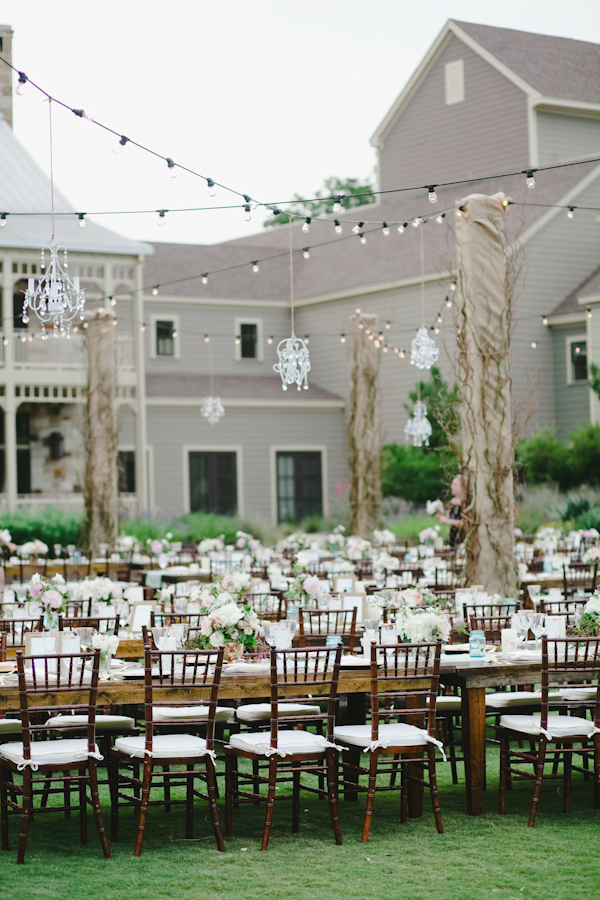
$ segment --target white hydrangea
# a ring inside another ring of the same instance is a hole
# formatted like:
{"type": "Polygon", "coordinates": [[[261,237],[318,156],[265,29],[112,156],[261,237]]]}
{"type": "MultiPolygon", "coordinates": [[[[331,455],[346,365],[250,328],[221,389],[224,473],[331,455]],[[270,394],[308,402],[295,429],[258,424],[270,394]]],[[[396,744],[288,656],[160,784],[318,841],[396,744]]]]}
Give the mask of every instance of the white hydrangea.
{"type": "Polygon", "coordinates": [[[235,603],[229,603],[220,607],[213,613],[211,617],[216,624],[223,628],[228,628],[237,624],[244,614],[244,611],[238,607],[235,603]]]}
{"type": "Polygon", "coordinates": [[[586,603],[584,609],[584,613],[591,613],[595,612],[600,613],[600,597],[595,593],[586,603]]]}
{"type": "Polygon", "coordinates": [[[112,656],[114,656],[119,646],[119,637],[108,633],[95,633],[92,637],[92,645],[94,649],[98,649],[103,653],[108,652],[112,656]]]}
{"type": "Polygon", "coordinates": [[[209,643],[215,648],[223,646],[225,642],[224,636],[222,631],[216,631],[209,635],[209,643]]]}

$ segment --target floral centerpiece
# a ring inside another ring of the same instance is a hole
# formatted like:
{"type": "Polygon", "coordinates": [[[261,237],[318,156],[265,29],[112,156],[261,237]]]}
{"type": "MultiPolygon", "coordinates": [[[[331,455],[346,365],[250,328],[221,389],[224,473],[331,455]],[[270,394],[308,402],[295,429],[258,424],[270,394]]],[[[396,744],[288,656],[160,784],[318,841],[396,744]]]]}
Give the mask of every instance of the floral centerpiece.
{"type": "Polygon", "coordinates": [[[115,599],[114,586],[112,580],[103,576],[99,576],[94,578],[87,577],[81,580],[73,589],[73,597],[76,599],[90,598],[93,602],[103,602],[108,604],[115,599]]]}
{"type": "Polygon", "coordinates": [[[171,546],[170,542],[173,536],[171,532],[166,534],[165,538],[159,539],[154,539],[148,538],[146,542],[152,553],[155,556],[168,552],[171,546]]]}
{"type": "Polygon", "coordinates": [[[312,542],[310,536],[303,532],[299,531],[290,535],[277,543],[277,548],[281,553],[296,554],[300,551],[305,550],[310,548],[312,542]]]}
{"type": "Polygon", "coordinates": [[[37,539],[25,543],[18,548],[20,553],[21,557],[26,558],[43,556],[49,552],[49,546],[42,541],[37,539]]]}
{"type": "Polygon", "coordinates": [[[200,605],[200,632],[191,646],[201,649],[212,649],[225,646],[225,655],[227,659],[239,658],[243,653],[253,651],[257,646],[260,623],[259,618],[249,605],[239,605],[229,591],[224,590],[220,584],[215,583],[202,589],[198,597],[200,605]]]}
{"type": "Polygon", "coordinates": [[[66,610],[66,603],[69,598],[69,590],[63,576],[59,574],[54,575],[50,580],[37,573],[32,576],[27,591],[27,599],[31,601],[38,601],[44,606],[43,618],[44,628],[51,631],[58,630],[58,613],[66,610]]]}
{"type": "Polygon", "coordinates": [[[444,643],[448,641],[451,633],[451,625],[449,617],[438,608],[431,606],[420,608],[414,608],[404,605],[398,611],[395,622],[397,634],[401,641],[411,643],[430,642],[440,640],[444,643]]]}
{"type": "Polygon", "coordinates": [[[343,525],[339,525],[334,528],[332,533],[327,536],[326,543],[329,551],[334,554],[343,552],[346,541],[345,534],[344,536],[345,529],[343,525]]]}
{"type": "Polygon", "coordinates": [[[176,591],[177,585],[175,584],[171,584],[160,588],[161,589],[157,589],[154,595],[154,599],[162,603],[166,603],[170,602],[172,598],[176,591]]]}
{"type": "Polygon", "coordinates": [[[553,526],[541,526],[536,533],[534,541],[534,548],[540,550],[546,554],[554,553],[561,538],[561,529],[553,526]]]}
{"type": "Polygon", "coordinates": [[[102,633],[95,633],[92,637],[92,648],[100,650],[100,662],[99,673],[102,678],[109,678],[111,674],[111,660],[118,648],[119,644],[119,637],[112,632],[106,632],[102,633]]]}
{"type": "Polygon", "coordinates": [[[600,559],[600,547],[589,547],[585,552],[582,557],[582,562],[590,564],[594,563],[600,559]]]}
{"type": "Polygon", "coordinates": [[[371,550],[371,543],[367,540],[359,536],[353,535],[347,538],[346,547],[348,559],[356,560],[369,557],[371,550]]]}
{"type": "Polygon", "coordinates": [[[574,636],[589,637],[596,637],[600,636],[600,596],[595,592],[586,603],[582,610],[576,613],[574,624],[570,630],[570,634],[574,636]]]}
{"type": "Polygon", "coordinates": [[[137,537],[133,535],[120,534],[117,538],[115,545],[116,549],[123,552],[135,551],[139,549],[140,543],[137,537]]]}
{"type": "Polygon", "coordinates": [[[439,526],[437,527],[427,527],[419,532],[419,539],[420,543],[426,546],[433,546],[434,542],[439,538],[439,526]]]}
{"type": "Polygon", "coordinates": [[[289,583],[286,595],[290,601],[300,607],[316,607],[316,596],[323,591],[323,585],[317,576],[309,574],[296,564],[295,564],[292,571],[293,577],[289,583]]]}
{"type": "Polygon", "coordinates": [[[197,545],[197,553],[204,555],[214,552],[223,552],[225,548],[224,539],[224,534],[216,538],[208,538],[204,539],[197,545]]]}
{"type": "Polygon", "coordinates": [[[242,600],[245,595],[250,591],[251,585],[251,577],[249,573],[239,570],[224,573],[218,580],[223,591],[229,592],[238,602],[242,600]]]}
{"type": "Polygon", "coordinates": [[[375,529],[373,532],[373,544],[376,546],[388,546],[396,543],[396,536],[391,530],[387,529],[379,530],[375,529]]]}

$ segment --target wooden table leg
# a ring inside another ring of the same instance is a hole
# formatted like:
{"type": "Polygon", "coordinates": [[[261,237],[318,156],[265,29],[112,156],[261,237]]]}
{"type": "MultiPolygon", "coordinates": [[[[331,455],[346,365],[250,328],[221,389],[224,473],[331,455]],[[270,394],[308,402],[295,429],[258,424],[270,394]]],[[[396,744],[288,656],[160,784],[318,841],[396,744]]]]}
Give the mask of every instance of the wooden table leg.
{"type": "Polygon", "coordinates": [[[478,816],[482,814],[482,799],[484,787],[485,771],[485,688],[471,688],[462,690],[462,720],[465,766],[467,801],[467,810],[469,815],[478,816]]]}

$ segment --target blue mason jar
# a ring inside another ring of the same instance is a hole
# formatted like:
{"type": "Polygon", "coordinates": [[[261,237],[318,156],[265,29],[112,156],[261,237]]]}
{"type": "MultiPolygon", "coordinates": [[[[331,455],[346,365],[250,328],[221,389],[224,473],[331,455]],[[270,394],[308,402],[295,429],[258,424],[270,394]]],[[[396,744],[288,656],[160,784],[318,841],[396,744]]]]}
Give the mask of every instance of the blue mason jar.
{"type": "Polygon", "coordinates": [[[481,658],[486,656],[486,640],[484,631],[475,630],[470,632],[469,639],[469,656],[472,658],[481,658]]]}

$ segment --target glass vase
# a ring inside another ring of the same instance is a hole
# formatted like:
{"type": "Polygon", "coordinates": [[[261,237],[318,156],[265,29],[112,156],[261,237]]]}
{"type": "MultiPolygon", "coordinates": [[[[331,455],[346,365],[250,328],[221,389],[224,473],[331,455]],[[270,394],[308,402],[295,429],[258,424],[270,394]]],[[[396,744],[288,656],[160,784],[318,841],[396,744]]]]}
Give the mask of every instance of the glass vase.
{"type": "Polygon", "coordinates": [[[111,675],[111,664],[112,656],[109,651],[104,651],[100,653],[99,674],[100,679],[109,679],[111,675]]]}
{"type": "Polygon", "coordinates": [[[224,646],[224,662],[232,662],[243,658],[244,650],[244,644],[241,642],[227,641],[224,646]]]}
{"type": "Polygon", "coordinates": [[[59,631],[59,617],[58,610],[48,608],[44,611],[43,620],[43,625],[45,630],[50,631],[59,631]]]}

